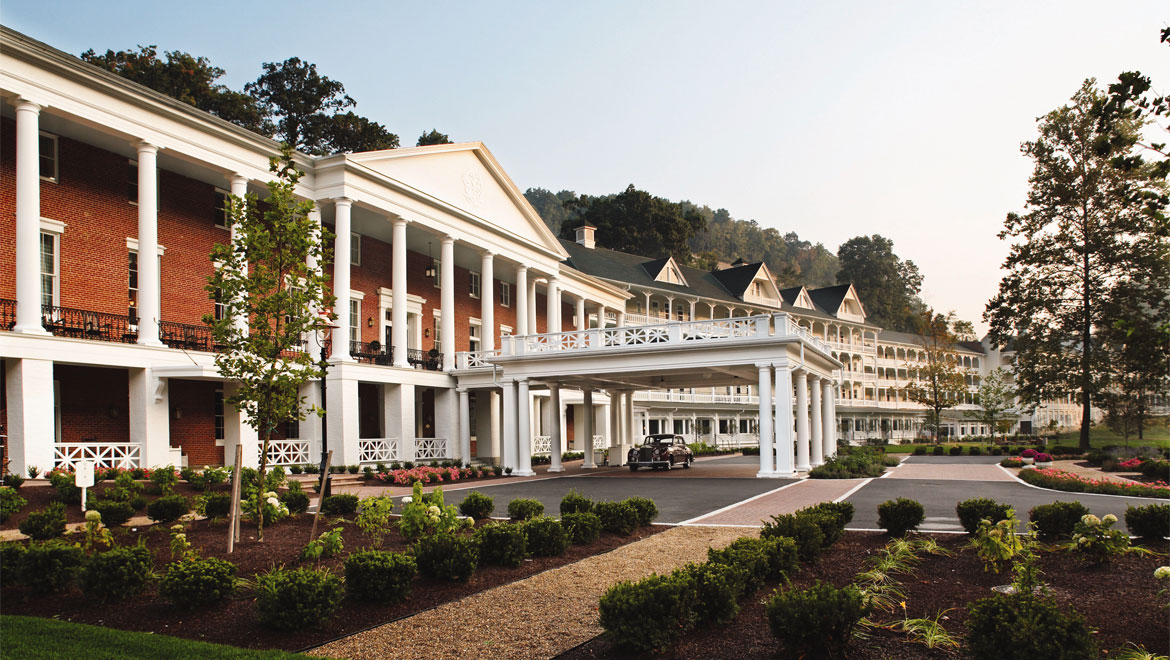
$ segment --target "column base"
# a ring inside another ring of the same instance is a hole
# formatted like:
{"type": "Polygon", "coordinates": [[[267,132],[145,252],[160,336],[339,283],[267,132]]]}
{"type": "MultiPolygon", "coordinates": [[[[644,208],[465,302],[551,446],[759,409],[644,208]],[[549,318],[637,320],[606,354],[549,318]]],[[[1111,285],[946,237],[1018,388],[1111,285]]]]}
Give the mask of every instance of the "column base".
{"type": "Polygon", "coordinates": [[[811,466],[807,464],[805,465],[798,465],[795,467],[795,471],[798,472],[806,472],[810,470],[811,466]]]}
{"type": "Polygon", "coordinates": [[[548,472],[553,473],[558,473],[565,472],[565,468],[563,467],[550,467],[548,471],[548,472]]]}
{"type": "Polygon", "coordinates": [[[12,328],[12,332],[21,334],[46,336],[51,334],[38,322],[36,325],[28,326],[17,325],[12,328]]]}
{"type": "Polygon", "coordinates": [[[599,467],[595,464],[586,464],[582,465],[583,470],[584,469],[595,469],[599,467]]]}
{"type": "Polygon", "coordinates": [[[520,476],[524,477],[531,476],[535,476],[535,472],[531,470],[514,470],[511,476],[520,476]]]}
{"type": "Polygon", "coordinates": [[[758,471],[756,477],[759,478],[775,478],[780,475],[775,472],[762,471],[758,471]]]}
{"type": "Polygon", "coordinates": [[[158,347],[162,347],[166,345],[160,340],[147,340],[137,342],[137,345],[143,346],[158,347]]]}
{"type": "Polygon", "coordinates": [[[790,472],[776,471],[773,476],[779,478],[795,478],[798,476],[796,472],[790,472]]]}

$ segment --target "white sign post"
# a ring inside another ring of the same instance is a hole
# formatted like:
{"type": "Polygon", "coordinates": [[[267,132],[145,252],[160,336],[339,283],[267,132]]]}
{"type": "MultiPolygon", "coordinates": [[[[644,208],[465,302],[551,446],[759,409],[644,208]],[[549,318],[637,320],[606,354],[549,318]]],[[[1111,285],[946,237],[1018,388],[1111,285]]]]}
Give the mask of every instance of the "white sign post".
{"type": "Polygon", "coordinates": [[[94,485],[94,463],[91,461],[78,461],[75,465],[75,485],[82,489],[81,500],[81,507],[82,511],[86,511],[87,497],[86,489],[94,485]]]}

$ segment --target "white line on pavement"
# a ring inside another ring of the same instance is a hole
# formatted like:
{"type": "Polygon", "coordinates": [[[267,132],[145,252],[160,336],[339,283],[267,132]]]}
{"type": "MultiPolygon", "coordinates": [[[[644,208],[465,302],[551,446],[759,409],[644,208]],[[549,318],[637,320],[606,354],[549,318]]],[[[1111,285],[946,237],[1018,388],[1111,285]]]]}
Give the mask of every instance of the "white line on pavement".
{"type": "Polygon", "coordinates": [[[680,525],[686,525],[697,521],[729,510],[739,506],[745,504],[804,482],[805,481],[796,481],[777,488],[731,504],[711,512],[677,523],[680,525]]]}
{"type": "Polygon", "coordinates": [[[843,495],[832,501],[839,502],[843,501],[851,495],[869,483],[873,480],[873,478],[869,478],[864,480],[859,484],[847,492],[843,495]]]}

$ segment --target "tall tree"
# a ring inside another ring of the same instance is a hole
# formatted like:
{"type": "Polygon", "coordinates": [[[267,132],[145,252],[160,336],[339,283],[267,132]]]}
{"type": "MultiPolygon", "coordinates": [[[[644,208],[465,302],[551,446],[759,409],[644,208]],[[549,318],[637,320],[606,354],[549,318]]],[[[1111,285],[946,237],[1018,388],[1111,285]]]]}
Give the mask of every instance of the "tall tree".
{"type": "Polygon", "coordinates": [[[691,251],[687,241],[706,226],[706,221],[698,212],[636,188],[631,183],[624,192],[610,197],[590,198],[584,196],[570,203],[570,211],[583,206],[577,225],[566,225],[561,228],[561,237],[572,238],[575,228],[582,222],[595,226],[605,245],[613,249],[653,257],[673,256],[680,263],[687,264],[691,263],[691,251]]]}
{"type": "Polygon", "coordinates": [[[1017,350],[1015,369],[1020,397],[1032,405],[1059,393],[1076,392],[1081,400],[1080,448],[1089,450],[1093,403],[1110,382],[1110,356],[1102,345],[1103,333],[1114,324],[1116,310],[1126,307],[1127,292],[1144,290],[1131,284],[1148,279],[1152,255],[1157,255],[1166,239],[1166,222],[1142,200],[1156,193],[1157,183],[1143,167],[1117,167],[1115,162],[1131,154],[1140,134],[1141,120],[1123,116],[1101,123],[1099,110],[1106,102],[1093,80],[1086,80],[1070,102],[1039,119],[1039,138],[1024,143],[1021,150],[1035,162],[1024,214],[1009,213],[999,238],[1013,242],[1003,268],[1007,272],[985,312],[992,341],[1002,346],[1013,340],[1017,350]]]}
{"type": "MultiPolygon", "coordinates": [[[[211,298],[224,307],[219,319],[211,315],[204,316],[216,343],[224,348],[214,358],[221,376],[239,383],[237,391],[224,399],[242,411],[248,424],[258,432],[261,444],[259,485],[265,484],[270,439],[275,428],[288,421],[304,419],[299,386],[324,374],[313,356],[302,350],[303,337],[325,329],[325,320],[314,311],[316,306],[332,307],[332,297],[325,294],[326,237],[321,235],[315,222],[308,217],[314,202],[298,200],[294,190],[301,173],[292,165],[292,151],[287,145],[282,158],[272,158],[271,168],[276,178],[268,184],[268,195],[262,206],[253,193],[243,199],[231,197],[229,213],[233,238],[230,244],[216,244],[210,258],[218,266],[208,278],[207,290],[211,298]],[[308,261],[315,261],[320,267],[311,269],[308,261]]],[[[264,498],[258,495],[254,501],[259,540],[263,540],[264,498]]]]}
{"type": "MultiPolygon", "coordinates": [[[[550,191],[542,188],[528,188],[523,195],[538,213],[546,224],[554,234],[560,235],[565,225],[579,226],[580,222],[576,220],[576,212],[569,208],[570,203],[574,202],[579,198],[575,192],[563,190],[554,194],[550,191]]],[[[606,242],[605,247],[611,247],[606,242]]]]}
{"type": "Polygon", "coordinates": [[[425,146],[445,144],[450,144],[451,142],[448,135],[438,132],[437,129],[433,129],[429,132],[424,132],[418,139],[416,146],[425,146]]]}
{"type": "Polygon", "coordinates": [[[926,358],[925,365],[907,365],[916,372],[914,379],[902,389],[909,399],[927,408],[927,422],[932,431],[932,440],[937,444],[941,428],[942,412],[962,402],[967,390],[966,378],[958,365],[955,352],[958,340],[954,330],[956,324],[961,324],[953,312],[944,315],[928,309],[916,318],[916,330],[918,341],[926,358]]]}
{"type": "Polygon", "coordinates": [[[312,150],[328,153],[348,153],[399,148],[399,135],[389,132],[383,125],[351,112],[345,112],[315,120],[308,140],[309,144],[315,145],[312,150]]]}
{"type": "Polygon", "coordinates": [[[917,296],[921,288],[922,278],[916,265],[910,260],[902,260],[894,253],[892,241],[875,233],[871,236],[858,236],[847,241],[838,248],[839,269],[836,281],[841,284],[853,283],[865,305],[868,322],[894,330],[913,332],[922,305],[917,296]]]}
{"type": "Polygon", "coordinates": [[[976,409],[965,413],[966,417],[983,423],[991,429],[993,444],[997,433],[1005,433],[1010,429],[1016,418],[1015,403],[1015,392],[1009,381],[1007,372],[1001,368],[995,368],[980,383],[975,400],[976,409]]]}
{"type": "Polygon", "coordinates": [[[248,129],[266,135],[272,131],[266,116],[252,96],[231,90],[217,81],[225,75],[225,70],[211,65],[206,57],[196,56],[180,51],[166,51],[164,59],[159,58],[156,45],[139,46],[137,51],[108,51],[101,55],[90,49],[80,55],[83,60],[248,129]]]}

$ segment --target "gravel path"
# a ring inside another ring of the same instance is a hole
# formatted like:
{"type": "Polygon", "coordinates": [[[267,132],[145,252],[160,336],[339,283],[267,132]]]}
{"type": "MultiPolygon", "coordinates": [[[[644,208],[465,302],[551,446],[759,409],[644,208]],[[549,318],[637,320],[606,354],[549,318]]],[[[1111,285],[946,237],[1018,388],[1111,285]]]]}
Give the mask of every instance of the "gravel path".
{"type": "Polygon", "coordinates": [[[609,586],[621,580],[641,578],[653,572],[667,572],[690,561],[704,561],[708,547],[721,547],[742,536],[756,534],[756,530],[706,527],[678,527],[606,553],[505,585],[327,644],[311,654],[355,659],[396,658],[458,659],[473,657],[497,657],[515,659],[543,659],[552,657],[601,633],[597,609],[598,600],[609,586]]]}

